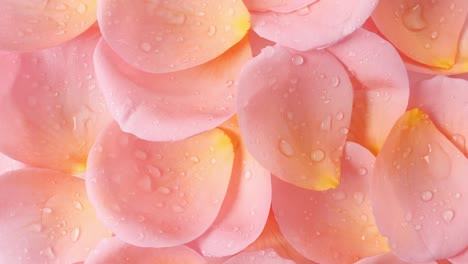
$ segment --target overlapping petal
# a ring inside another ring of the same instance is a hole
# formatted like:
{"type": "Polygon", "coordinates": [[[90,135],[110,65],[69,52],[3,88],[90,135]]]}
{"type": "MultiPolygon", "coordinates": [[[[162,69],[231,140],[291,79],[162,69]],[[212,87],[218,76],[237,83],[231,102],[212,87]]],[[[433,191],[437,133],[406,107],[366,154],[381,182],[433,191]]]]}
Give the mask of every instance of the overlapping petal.
{"type": "Polygon", "coordinates": [[[80,1],[68,0],[55,0],[49,1],[43,0],[29,1],[3,0],[0,3],[2,7],[0,13],[0,50],[29,51],[47,48],[62,44],[76,37],[85,31],[95,23],[96,19],[96,1],[92,0],[84,0],[80,1]]]}
{"type": "Polygon", "coordinates": [[[409,91],[408,78],[405,67],[397,52],[389,43],[372,33],[359,28],[355,33],[346,39],[328,49],[347,67],[352,76],[354,92],[354,99],[351,123],[348,140],[362,144],[373,152],[377,153],[395,122],[405,111],[408,103],[409,91]]]}
{"type": "Polygon", "coordinates": [[[224,264],[281,264],[294,264],[294,261],[282,258],[275,251],[271,249],[259,251],[253,252],[244,252],[237,255],[225,262],[224,264]]]}
{"type": "Polygon", "coordinates": [[[381,0],[372,17],[379,29],[400,51],[413,60],[416,65],[437,70],[448,70],[452,72],[466,72],[468,69],[468,50],[467,39],[468,39],[466,22],[468,11],[468,2],[462,0],[448,1],[437,1],[381,0]]]}
{"type": "Polygon", "coordinates": [[[198,1],[194,0],[186,1],[181,0],[169,1],[143,1],[123,0],[99,0],[98,5],[98,20],[104,38],[113,50],[129,64],[138,69],[146,72],[157,73],[170,72],[185,69],[205,63],[220,55],[242,39],[250,27],[250,17],[246,8],[241,0],[216,0],[198,1]]]}
{"type": "Polygon", "coordinates": [[[258,163],[247,150],[242,141],[236,117],[232,118],[221,127],[236,145],[233,170],[227,193],[220,211],[216,219],[207,231],[200,237],[191,243],[190,245],[200,251],[206,256],[228,256],[233,255],[241,251],[258,238],[264,227],[270,210],[271,198],[271,180],[270,173],[260,165],[258,163]]]}
{"type": "Polygon", "coordinates": [[[329,1],[316,1],[298,10],[288,13],[264,12],[252,12],[252,24],[253,28],[260,36],[273,41],[281,45],[303,51],[327,46],[336,42],[350,34],[360,27],[371,14],[377,4],[378,0],[342,1],[333,0],[329,1]]]}
{"type": "Polygon", "coordinates": [[[418,109],[414,109],[409,111],[398,120],[391,132],[376,160],[375,173],[372,183],[372,194],[374,215],[378,226],[382,233],[388,237],[390,247],[393,253],[404,261],[413,262],[420,262],[446,258],[454,255],[466,248],[468,237],[468,227],[466,223],[468,219],[468,212],[464,210],[468,193],[466,186],[466,172],[468,168],[468,161],[465,157],[435,126],[424,112],[418,109]]]}
{"type": "Polygon", "coordinates": [[[288,242],[307,258],[322,263],[351,263],[362,258],[382,253],[387,251],[386,239],[380,234],[374,221],[369,194],[370,190],[370,181],[373,176],[373,166],[375,158],[368,150],[355,143],[347,143],[345,150],[345,158],[342,166],[342,177],[341,182],[337,189],[324,192],[320,192],[301,189],[279,180],[273,180],[273,193],[272,206],[280,228],[288,242]]]}
{"type": "Polygon", "coordinates": [[[0,178],[0,263],[72,263],[84,260],[95,245],[103,238],[112,235],[99,222],[93,209],[86,196],[84,181],[75,177],[48,170],[38,169],[24,169],[5,173],[0,178]]]}
{"type": "Polygon", "coordinates": [[[131,133],[143,139],[155,141],[179,140],[213,128],[221,124],[235,114],[235,91],[234,83],[244,63],[251,58],[251,53],[248,39],[246,38],[219,57],[205,64],[189,69],[172,73],[160,74],[151,74],[140,71],[132,67],[119,58],[105,42],[101,40],[98,45],[95,55],[97,78],[107,102],[109,110],[124,131],[131,133]]]}
{"type": "Polygon", "coordinates": [[[84,264],[108,264],[113,263],[117,264],[124,263],[153,264],[178,264],[182,263],[195,264],[204,264],[206,263],[202,256],[186,246],[182,246],[163,248],[145,248],[133,246],[122,241],[117,237],[113,237],[101,241],[86,260],[84,264]]]}
{"type": "Polygon", "coordinates": [[[88,159],[89,168],[86,177],[86,185],[90,200],[95,207],[99,217],[107,227],[125,242],[144,247],[168,247],[186,243],[203,234],[213,222],[218,214],[227,191],[234,159],[233,147],[228,136],[219,129],[211,130],[183,141],[171,142],[153,142],[145,141],[121,131],[116,123],[112,123],[100,136],[88,159]]]}
{"type": "Polygon", "coordinates": [[[468,81],[461,79],[442,76],[438,76],[430,79],[418,82],[412,87],[409,107],[413,108],[417,107],[426,112],[437,127],[463,154],[468,155],[467,144],[466,139],[468,139],[468,125],[465,121],[468,111],[467,105],[468,99],[468,81]]]}
{"type": "Polygon", "coordinates": [[[323,190],[336,187],[339,181],[340,169],[340,161],[350,122],[353,93],[351,83],[344,68],[328,51],[297,52],[278,46],[268,46],[257,57],[246,63],[239,78],[238,113],[239,121],[245,144],[258,162],[275,175],[288,182],[305,188],[323,190]]]}
{"type": "Polygon", "coordinates": [[[0,103],[2,107],[0,114],[0,150],[10,157],[27,164],[34,166],[54,169],[69,173],[74,173],[83,171],[86,165],[87,154],[99,132],[110,119],[105,106],[104,100],[96,84],[92,59],[92,55],[100,35],[96,28],[92,28],[81,36],[61,46],[33,52],[21,53],[0,53],[0,67],[4,70],[0,71],[0,103]]]}
{"type": "Polygon", "coordinates": [[[0,154],[0,174],[2,174],[9,171],[24,168],[25,166],[26,165],[22,163],[10,158],[7,156],[1,153],[0,154]]]}
{"type": "Polygon", "coordinates": [[[383,254],[366,258],[359,261],[354,264],[404,264],[437,264],[437,262],[433,261],[421,263],[421,262],[416,263],[412,262],[406,262],[401,260],[394,255],[390,253],[385,253],[387,254],[383,254]]]}
{"type": "Polygon", "coordinates": [[[277,12],[286,13],[294,11],[307,6],[317,1],[318,0],[291,0],[287,1],[281,0],[243,0],[247,8],[252,11],[273,11],[277,12]]]}

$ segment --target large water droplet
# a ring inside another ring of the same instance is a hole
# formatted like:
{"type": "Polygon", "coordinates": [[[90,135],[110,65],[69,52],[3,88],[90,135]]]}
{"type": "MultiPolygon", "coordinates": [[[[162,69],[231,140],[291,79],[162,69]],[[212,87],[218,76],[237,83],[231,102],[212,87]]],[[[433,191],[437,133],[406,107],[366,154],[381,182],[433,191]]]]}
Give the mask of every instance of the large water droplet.
{"type": "Polygon", "coordinates": [[[442,213],[442,217],[446,223],[448,223],[452,222],[453,219],[455,214],[454,215],[454,211],[450,210],[446,210],[442,213]]]}
{"type": "Polygon", "coordinates": [[[420,4],[416,4],[404,12],[402,18],[403,23],[406,28],[412,31],[418,31],[422,30],[427,27],[427,24],[423,15],[423,8],[420,4]]]}
{"type": "Polygon", "coordinates": [[[312,161],[317,162],[323,161],[325,157],[325,155],[324,151],[320,149],[316,149],[311,152],[310,156],[312,160],[312,161]]]}
{"type": "Polygon", "coordinates": [[[291,61],[294,65],[298,66],[303,64],[304,60],[304,58],[300,55],[294,55],[291,57],[291,61]]]}
{"type": "Polygon", "coordinates": [[[279,149],[282,154],[288,157],[293,156],[295,153],[293,148],[290,143],[283,139],[282,138],[279,142],[279,149]]]}
{"type": "Polygon", "coordinates": [[[421,199],[424,201],[428,201],[432,200],[433,196],[433,193],[430,191],[424,191],[421,195],[421,199]]]}

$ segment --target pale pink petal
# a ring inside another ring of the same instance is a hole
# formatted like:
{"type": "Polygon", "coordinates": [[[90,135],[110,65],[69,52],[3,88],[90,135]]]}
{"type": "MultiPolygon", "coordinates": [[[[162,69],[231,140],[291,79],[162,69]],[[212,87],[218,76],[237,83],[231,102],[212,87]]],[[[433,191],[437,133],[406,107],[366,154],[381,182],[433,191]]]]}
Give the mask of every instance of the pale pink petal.
{"type": "Polygon", "coordinates": [[[468,192],[466,188],[466,171],[468,171],[468,161],[465,157],[432,123],[427,114],[418,109],[414,109],[404,114],[396,123],[377,158],[375,168],[375,175],[372,182],[371,194],[375,219],[380,231],[389,239],[389,245],[393,253],[403,260],[410,262],[420,262],[446,258],[454,255],[464,249],[468,242],[468,213],[465,209],[468,192]]]}
{"type": "Polygon", "coordinates": [[[239,78],[238,115],[244,141],[250,152],[259,163],[278,177],[295,185],[310,189],[323,190],[336,187],[339,181],[340,169],[340,159],[350,123],[353,93],[351,83],[344,68],[335,57],[326,51],[295,52],[279,46],[268,46],[256,57],[246,63],[239,78]]]}
{"type": "Polygon", "coordinates": [[[270,210],[271,198],[271,180],[270,173],[261,166],[256,161],[247,150],[242,142],[240,133],[236,118],[232,118],[221,127],[230,137],[232,141],[237,143],[236,148],[233,169],[227,193],[220,211],[216,219],[207,231],[190,245],[206,256],[228,256],[236,254],[245,248],[255,240],[261,233],[265,225],[270,210]]]}
{"type": "Polygon", "coordinates": [[[380,31],[403,53],[411,59],[428,67],[438,68],[442,70],[448,70],[458,63],[464,64],[463,68],[467,69],[468,49],[467,45],[463,45],[465,39],[462,34],[466,27],[465,22],[468,12],[468,2],[464,0],[445,1],[403,0],[381,0],[372,17],[380,31]]]}
{"type": "Polygon", "coordinates": [[[7,156],[0,152],[0,174],[2,174],[6,172],[18,169],[25,168],[26,166],[26,165],[7,156]]]}
{"type": "Polygon", "coordinates": [[[282,0],[243,0],[247,8],[251,11],[272,11],[286,13],[294,11],[307,6],[317,1],[318,0],[290,0],[286,1],[282,0]]]}
{"type": "Polygon", "coordinates": [[[396,120],[404,113],[407,107],[409,94],[409,87],[406,69],[396,50],[387,42],[378,36],[363,29],[359,29],[345,40],[328,48],[351,72],[354,90],[354,99],[351,123],[348,140],[360,143],[374,153],[378,152],[396,120]]]}
{"type": "Polygon", "coordinates": [[[151,74],[140,71],[128,65],[116,55],[104,41],[99,42],[95,55],[97,78],[107,102],[110,111],[123,130],[146,140],[157,141],[179,140],[213,128],[221,124],[232,116],[235,112],[235,89],[234,82],[245,62],[252,57],[247,37],[246,38],[219,57],[205,64],[189,69],[172,73],[158,74],[151,74]]]}
{"type": "Polygon", "coordinates": [[[468,250],[466,249],[465,248],[462,252],[454,256],[449,258],[450,263],[455,264],[463,264],[468,263],[468,250]]]}
{"type": "Polygon", "coordinates": [[[87,155],[98,133],[110,119],[105,106],[104,99],[96,85],[92,56],[100,34],[97,28],[92,28],[81,36],[61,46],[40,51],[24,53],[0,53],[0,87],[0,103],[2,107],[0,114],[0,151],[17,160],[30,165],[58,170],[69,173],[77,173],[85,170],[87,155]]]}
{"type": "Polygon", "coordinates": [[[188,68],[205,63],[220,55],[242,39],[250,27],[250,17],[248,11],[241,0],[216,0],[198,1],[194,0],[150,1],[118,0],[99,0],[98,5],[98,20],[104,38],[111,48],[128,63],[134,67],[143,71],[155,73],[171,72],[188,68]]]}
{"type": "Polygon", "coordinates": [[[412,108],[417,107],[426,112],[437,127],[461,152],[468,156],[467,144],[468,134],[468,123],[465,121],[468,114],[468,109],[467,105],[468,99],[468,81],[462,79],[438,76],[433,78],[415,83],[412,88],[409,106],[412,108]]]}
{"type": "Polygon", "coordinates": [[[352,142],[346,144],[345,153],[345,158],[343,162],[341,182],[337,189],[324,192],[320,192],[301,189],[279,180],[273,180],[273,193],[272,206],[280,228],[286,240],[304,256],[319,263],[337,264],[346,263],[351,263],[361,258],[378,254],[388,251],[386,240],[379,232],[374,221],[369,194],[370,181],[373,176],[373,166],[375,158],[368,150],[357,144],[352,142]]]}
{"type": "Polygon", "coordinates": [[[305,7],[290,13],[260,12],[251,12],[253,29],[261,36],[273,41],[281,45],[303,51],[327,46],[336,42],[350,34],[363,24],[373,11],[378,1],[376,0],[363,0],[331,1],[317,1],[305,7]]]}
{"type": "Polygon", "coordinates": [[[100,136],[88,159],[88,171],[86,177],[87,191],[99,217],[108,228],[124,241],[141,247],[167,247],[186,243],[203,234],[214,221],[220,209],[228,187],[234,158],[233,147],[227,135],[220,130],[215,129],[182,141],[172,142],[154,142],[144,141],[121,131],[116,123],[112,123],[100,136]]]}
{"type": "Polygon", "coordinates": [[[84,260],[95,245],[103,238],[112,235],[101,224],[97,219],[94,209],[87,199],[84,181],[75,177],[49,170],[37,169],[24,169],[8,172],[0,177],[0,263],[72,263],[84,260]]]}
{"type": "Polygon", "coordinates": [[[80,1],[68,0],[55,0],[51,1],[41,0],[29,1],[7,0],[1,0],[0,3],[2,7],[0,13],[0,50],[9,50],[28,51],[46,48],[62,44],[74,38],[85,31],[95,23],[96,19],[96,0],[84,0],[80,1]]]}
{"type": "Polygon", "coordinates": [[[84,264],[122,264],[126,263],[143,264],[179,264],[183,263],[190,264],[204,264],[206,263],[202,256],[186,246],[182,246],[163,248],[145,248],[133,246],[122,241],[117,237],[113,237],[101,241],[86,260],[84,264]]]}
{"type": "Polygon", "coordinates": [[[425,263],[417,262],[419,263],[413,262],[406,262],[401,260],[394,255],[390,253],[386,253],[386,254],[377,255],[377,256],[368,257],[356,262],[355,264],[437,264],[437,262],[436,261],[424,262],[425,263]]]}
{"type": "Polygon", "coordinates": [[[295,262],[291,260],[285,259],[281,257],[272,249],[263,250],[254,252],[243,252],[235,256],[224,263],[225,264],[294,264],[295,262]]]}

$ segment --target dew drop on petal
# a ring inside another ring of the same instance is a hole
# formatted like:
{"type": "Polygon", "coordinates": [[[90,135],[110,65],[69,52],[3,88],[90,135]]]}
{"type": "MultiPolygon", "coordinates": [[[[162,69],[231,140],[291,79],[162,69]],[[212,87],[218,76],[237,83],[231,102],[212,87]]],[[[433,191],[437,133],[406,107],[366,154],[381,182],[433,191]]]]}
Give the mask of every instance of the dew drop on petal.
{"type": "Polygon", "coordinates": [[[424,201],[428,201],[432,200],[433,196],[433,193],[430,191],[424,191],[423,193],[422,191],[421,198],[424,201]]]}
{"type": "Polygon", "coordinates": [[[452,221],[454,217],[454,211],[450,210],[446,210],[442,213],[442,217],[446,223],[448,223],[452,222],[452,221]]]}
{"type": "Polygon", "coordinates": [[[281,153],[286,156],[289,157],[293,156],[295,153],[293,148],[290,143],[283,139],[282,138],[279,142],[279,146],[278,146],[281,153]]]}
{"type": "Polygon", "coordinates": [[[320,149],[316,149],[311,152],[310,156],[312,160],[312,161],[316,162],[320,162],[324,160],[325,159],[325,155],[324,151],[320,149]]]}
{"type": "Polygon", "coordinates": [[[420,4],[416,4],[409,8],[403,13],[402,20],[403,23],[406,28],[412,31],[418,31],[422,30],[427,27],[427,24],[424,18],[423,13],[423,8],[420,4]]]}
{"type": "Polygon", "coordinates": [[[79,239],[80,233],[80,228],[76,227],[78,228],[75,228],[71,231],[70,236],[71,241],[75,242],[79,239]]]}
{"type": "Polygon", "coordinates": [[[304,58],[300,55],[294,55],[291,57],[291,61],[294,65],[298,66],[303,64],[304,60],[304,58]]]}

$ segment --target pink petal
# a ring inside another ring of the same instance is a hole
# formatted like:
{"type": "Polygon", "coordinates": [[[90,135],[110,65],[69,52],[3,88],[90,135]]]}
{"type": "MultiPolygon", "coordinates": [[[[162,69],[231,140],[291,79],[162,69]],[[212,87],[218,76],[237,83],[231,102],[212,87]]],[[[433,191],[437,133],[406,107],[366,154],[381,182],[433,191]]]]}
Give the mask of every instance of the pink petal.
{"type": "Polygon", "coordinates": [[[72,263],[84,260],[90,251],[102,238],[110,236],[109,232],[104,228],[98,220],[93,209],[86,196],[84,181],[74,177],[49,170],[35,169],[24,169],[5,173],[0,178],[0,228],[0,263],[72,263]]]}
{"type": "Polygon", "coordinates": [[[121,131],[117,124],[113,123],[101,134],[89,157],[89,164],[86,180],[88,193],[100,219],[110,229],[123,241],[142,247],[167,247],[186,243],[202,235],[215,220],[225,196],[230,178],[234,157],[233,148],[230,140],[221,130],[215,129],[182,141],[172,142],[154,142],[144,141],[121,131]]]}
{"type": "Polygon", "coordinates": [[[171,72],[196,66],[208,62],[223,53],[243,38],[250,26],[248,11],[241,0],[217,0],[199,1],[195,0],[187,1],[144,1],[122,0],[100,0],[98,4],[98,20],[104,38],[113,50],[128,63],[139,70],[155,73],[171,72]]]}
{"type": "Polygon", "coordinates": [[[79,37],[61,46],[40,51],[24,53],[0,53],[0,68],[5,70],[0,71],[0,100],[2,107],[0,114],[0,150],[14,159],[33,166],[49,168],[69,173],[76,173],[81,172],[85,169],[87,156],[97,134],[110,119],[105,106],[103,98],[96,86],[92,56],[97,42],[100,36],[98,29],[94,28],[79,37]]]}
{"type": "Polygon", "coordinates": [[[49,1],[43,0],[30,1],[2,0],[0,2],[2,9],[0,12],[0,50],[13,50],[28,51],[46,48],[62,44],[74,38],[85,31],[95,23],[96,19],[96,1],[92,0],[84,0],[80,1],[68,0],[49,1]]]}
{"type": "Polygon", "coordinates": [[[350,0],[346,1],[317,1],[306,7],[290,13],[260,12],[252,12],[252,22],[253,28],[260,36],[273,41],[281,45],[303,51],[327,46],[336,42],[350,34],[357,28],[360,27],[371,14],[377,4],[378,0],[350,0]]]}
{"type": "Polygon", "coordinates": [[[463,264],[468,263],[468,249],[464,249],[463,251],[455,256],[449,258],[450,263],[455,264],[463,264]]]}
{"type": "Polygon", "coordinates": [[[341,182],[337,189],[324,192],[320,192],[301,189],[279,180],[273,180],[273,193],[272,206],[280,228],[284,236],[299,253],[316,262],[332,264],[351,263],[361,258],[382,253],[387,251],[386,239],[379,233],[374,221],[369,194],[370,180],[373,176],[372,171],[375,158],[368,150],[355,143],[347,143],[345,150],[345,157],[342,167],[342,175],[341,182]]]}
{"type": "Polygon", "coordinates": [[[157,141],[179,140],[213,128],[221,124],[232,116],[235,112],[235,88],[233,84],[245,62],[252,57],[248,40],[245,39],[219,57],[205,64],[187,70],[163,74],[151,74],[142,72],[128,65],[115,54],[104,41],[99,42],[95,55],[97,78],[105,96],[111,113],[123,130],[146,140],[157,141]]]}
{"type": "Polygon", "coordinates": [[[288,13],[305,7],[317,1],[318,0],[290,0],[286,1],[282,0],[243,0],[248,9],[252,11],[273,11],[277,12],[288,13]]]}
{"type": "Polygon", "coordinates": [[[265,225],[270,210],[271,198],[271,180],[270,173],[258,164],[248,151],[241,141],[241,137],[236,118],[233,118],[226,123],[221,127],[231,138],[233,142],[238,142],[236,150],[232,174],[227,193],[220,211],[216,219],[208,230],[200,237],[190,244],[206,256],[227,256],[236,254],[245,248],[255,240],[261,233],[265,225]]]}
{"type": "Polygon", "coordinates": [[[452,78],[442,76],[438,76],[431,79],[418,82],[412,87],[410,101],[410,108],[417,107],[426,112],[437,127],[461,152],[468,156],[467,144],[466,139],[468,139],[468,125],[465,120],[468,113],[468,109],[466,104],[468,101],[468,81],[462,79],[452,78]]]}
{"type": "Polygon", "coordinates": [[[86,260],[85,264],[119,264],[123,263],[148,264],[178,264],[182,263],[193,264],[206,264],[205,260],[197,253],[191,249],[185,246],[181,246],[165,248],[145,248],[133,246],[122,241],[117,237],[113,237],[101,241],[86,260]]]}
{"type": "Polygon", "coordinates": [[[268,46],[274,46],[275,44],[274,42],[270,41],[259,36],[255,31],[251,30],[249,30],[249,40],[251,47],[253,57],[254,56],[258,56],[256,55],[260,54],[262,49],[268,46]]]}
{"type": "Polygon", "coordinates": [[[407,107],[409,94],[409,87],[406,69],[396,50],[387,42],[382,39],[378,36],[362,29],[359,29],[345,40],[335,45],[331,46],[328,50],[334,54],[348,69],[353,74],[354,90],[354,97],[353,112],[350,129],[349,140],[359,143],[376,153],[378,152],[396,120],[404,113],[407,107]]]}
{"type": "Polygon", "coordinates": [[[376,160],[375,173],[372,183],[372,189],[373,209],[377,224],[383,235],[387,236],[393,253],[404,261],[411,262],[420,262],[446,258],[454,255],[459,252],[467,245],[468,239],[468,213],[465,209],[468,196],[468,190],[464,187],[466,183],[466,171],[468,171],[468,161],[458,149],[446,138],[440,133],[425,113],[418,109],[414,109],[404,114],[396,123],[376,160]]]}
{"type": "Polygon", "coordinates": [[[353,95],[351,84],[343,67],[328,51],[295,52],[279,46],[272,47],[268,46],[260,54],[245,65],[239,79],[238,116],[244,142],[255,159],[273,174],[288,182],[304,188],[322,190],[333,188],[338,184],[340,172],[340,160],[350,121],[353,95]]]}
{"type": "Polygon", "coordinates": [[[265,250],[254,252],[244,252],[237,255],[223,263],[225,264],[294,264],[294,261],[285,259],[281,257],[272,249],[267,249],[269,250],[265,250]]]}
{"type": "MultiPolygon", "coordinates": [[[[403,0],[381,0],[378,6],[373,14],[373,18],[378,28],[400,51],[415,61],[428,66],[444,69],[451,69],[457,62],[457,54],[459,51],[459,45],[463,42],[461,37],[468,12],[468,2],[463,0],[445,1],[425,1],[419,0],[415,1],[403,0]]],[[[466,70],[466,59],[464,62],[466,70]]]]}
{"type": "Polygon", "coordinates": [[[26,165],[20,162],[10,158],[7,156],[1,153],[0,154],[0,174],[2,174],[6,172],[18,169],[25,168],[26,166],[26,165]]]}
{"type": "Polygon", "coordinates": [[[368,257],[357,262],[354,264],[437,264],[437,262],[436,261],[432,261],[423,263],[407,262],[401,260],[394,255],[390,253],[386,253],[384,254],[378,255],[376,256],[368,257]]]}

